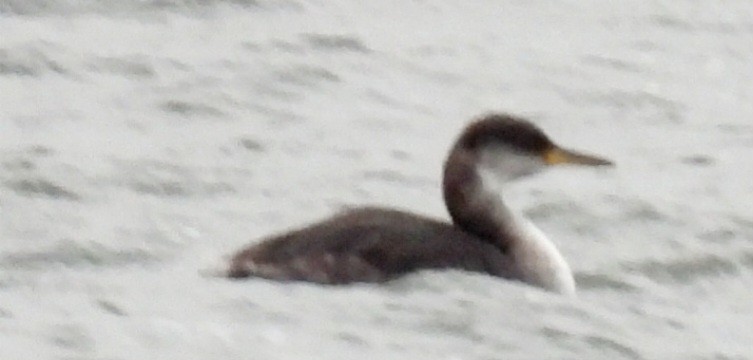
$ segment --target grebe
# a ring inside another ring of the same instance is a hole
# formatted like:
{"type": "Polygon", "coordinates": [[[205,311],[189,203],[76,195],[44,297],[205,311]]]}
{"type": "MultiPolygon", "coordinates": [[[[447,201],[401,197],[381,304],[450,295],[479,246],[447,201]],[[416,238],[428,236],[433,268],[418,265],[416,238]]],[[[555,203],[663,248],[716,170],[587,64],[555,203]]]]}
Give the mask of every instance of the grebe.
{"type": "Polygon", "coordinates": [[[444,165],[443,190],[444,199],[453,224],[398,210],[370,207],[351,210],[297,230],[268,238],[239,251],[232,258],[226,276],[233,278],[258,277],[287,281],[306,281],[328,284],[343,284],[355,282],[383,282],[420,269],[452,268],[484,273],[508,279],[517,280],[555,292],[575,295],[575,283],[571,270],[552,242],[530,222],[506,206],[499,191],[503,183],[535,173],[548,165],[571,164],[595,166],[610,165],[611,161],[558,147],[537,127],[525,119],[505,114],[491,114],[482,117],[466,127],[452,148],[444,165]]]}

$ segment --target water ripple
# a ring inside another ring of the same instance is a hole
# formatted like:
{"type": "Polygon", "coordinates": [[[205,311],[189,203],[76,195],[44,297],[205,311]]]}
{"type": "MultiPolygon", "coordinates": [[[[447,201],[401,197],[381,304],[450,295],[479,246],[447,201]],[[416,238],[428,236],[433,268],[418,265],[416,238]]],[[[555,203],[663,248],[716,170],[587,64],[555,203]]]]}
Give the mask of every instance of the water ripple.
{"type": "MultiPolygon", "coordinates": [[[[612,352],[622,356],[622,358],[631,359],[642,359],[639,353],[627,346],[620,343],[615,340],[606,337],[602,335],[589,335],[584,337],[585,342],[594,348],[600,349],[607,353],[612,352]]],[[[614,358],[610,356],[609,358],[614,358]]]]}
{"type": "Polygon", "coordinates": [[[157,255],[142,249],[112,249],[99,244],[91,243],[86,244],[70,239],[62,239],[50,247],[19,251],[4,251],[0,258],[0,268],[11,270],[37,270],[46,269],[56,265],[71,267],[84,266],[84,265],[109,267],[114,266],[122,266],[135,263],[142,264],[157,261],[157,255]]]}
{"type": "Polygon", "coordinates": [[[210,195],[235,192],[233,185],[219,179],[222,169],[214,169],[217,171],[192,169],[191,167],[159,161],[146,161],[124,162],[117,161],[118,174],[112,181],[135,192],[143,194],[171,197],[180,197],[210,195]]]}
{"type": "Polygon", "coordinates": [[[350,52],[367,53],[372,52],[361,40],[353,36],[316,34],[307,34],[303,37],[311,47],[318,50],[325,51],[350,52]]]}
{"type": "Polygon", "coordinates": [[[578,288],[584,290],[613,290],[623,292],[635,292],[638,290],[636,286],[612,276],[605,274],[579,273],[575,273],[575,277],[578,288]]]}
{"type": "Polygon", "coordinates": [[[323,83],[336,82],[340,82],[340,77],[333,72],[323,67],[299,65],[289,69],[278,72],[276,77],[279,82],[288,84],[314,88],[323,83]]]}
{"type": "Polygon", "coordinates": [[[155,67],[151,64],[150,60],[142,56],[129,56],[127,57],[101,57],[94,60],[89,63],[89,69],[98,72],[109,73],[126,77],[134,77],[143,79],[155,77],[156,71],[155,67]]]}
{"type": "Polygon", "coordinates": [[[37,177],[32,178],[27,178],[5,181],[5,186],[21,195],[30,196],[42,196],[56,199],[71,200],[80,200],[82,197],[73,191],[68,189],[61,185],[54,183],[53,181],[37,177]]]}
{"type": "Polygon", "coordinates": [[[643,274],[656,281],[670,283],[688,284],[706,278],[715,278],[730,275],[736,275],[739,271],[737,265],[732,261],[717,255],[706,255],[696,256],[689,258],[682,258],[670,260],[651,260],[624,265],[625,270],[634,271],[643,274]]]}
{"type": "Polygon", "coordinates": [[[224,114],[221,110],[214,106],[208,105],[195,101],[174,99],[162,102],[159,106],[163,111],[174,113],[183,116],[192,116],[204,118],[207,117],[222,117],[224,114]]]}
{"type": "Polygon", "coordinates": [[[0,49],[0,76],[4,75],[38,77],[44,74],[49,73],[64,75],[70,74],[70,71],[64,66],[60,60],[54,58],[52,45],[42,42],[10,48],[0,49]]]}

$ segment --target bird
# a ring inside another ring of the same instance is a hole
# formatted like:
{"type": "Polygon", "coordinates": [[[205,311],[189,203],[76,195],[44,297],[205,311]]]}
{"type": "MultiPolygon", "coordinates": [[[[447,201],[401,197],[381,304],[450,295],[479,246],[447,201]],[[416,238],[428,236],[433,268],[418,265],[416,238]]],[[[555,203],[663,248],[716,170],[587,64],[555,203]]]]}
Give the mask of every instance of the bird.
{"type": "Polygon", "coordinates": [[[231,279],[254,277],[280,281],[301,281],[333,285],[357,283],[383,283],[420,270],[456,269],[486,274],[508,280],[521,282],[556,293],[575,296],[575,281],[570,267],[556,247],[532,222],[506,205],[501,189],[509,182],[532,175],[552,166],[568,164],[590,166],[613,166],[611,160],[558,146],[538,127],[525,118],[505,113],[489,113],[472,120],[464,129],[451,148],[444,164],[442,181],[443,197],[451,222],[392,208],[367,206],[347,210],[315,223],[298,227],[291,231],[269,236],[253,243],[233,253],[222,274],[231,279]]]}

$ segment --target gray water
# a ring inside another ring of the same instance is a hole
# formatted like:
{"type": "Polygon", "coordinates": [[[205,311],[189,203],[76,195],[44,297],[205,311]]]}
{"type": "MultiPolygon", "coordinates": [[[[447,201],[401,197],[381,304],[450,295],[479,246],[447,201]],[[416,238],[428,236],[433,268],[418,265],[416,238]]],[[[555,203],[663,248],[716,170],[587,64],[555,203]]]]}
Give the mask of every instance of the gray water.
{"type": "Polygon", "coordinates": [[[356,1],[0,0],[0,359],[753,359],[753,162],[753,1],[639,1],[356,1]],[[473,117],[492,110],[529,116],[559,143],[609,157],[618,164],[615,169],[557,169],[510,187],[504,196],[554,240],[575,271],[580,296],[574,300],[486,276],[453,271],[420,273],[386,285],[359,285],[339,288],[251,280],[237,283],[201,275],[234,250],[265,235],[318,219],[348,206],[377,203],[446,219],[439,188],[441,163],[457,132],[473,117]]]}

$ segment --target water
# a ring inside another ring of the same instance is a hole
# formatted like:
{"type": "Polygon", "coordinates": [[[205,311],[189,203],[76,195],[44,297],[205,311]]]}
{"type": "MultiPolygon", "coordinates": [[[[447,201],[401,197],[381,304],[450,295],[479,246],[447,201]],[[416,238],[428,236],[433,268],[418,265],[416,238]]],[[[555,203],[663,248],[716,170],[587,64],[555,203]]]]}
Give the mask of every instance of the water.
{"type": "Polygon", "coordinates": [[[16,1],[0,1],[0,355],[4,359],[333,359],[753,359],[753,297],[748,286],[753,280],[753,165],[753,4],[743,0],[718,2],[484,1],[478,2],[228,1],[16,1]],[[320,218],[347,206],[378,203],[445,218],[439,187],[440,164],[456,133],[470,118],[495,109],[529,116],[561,144],[605,155],[619,164],[613,170],[559,169],[511,187],[505,197],[524,212],[556,242],[576,273],[580,298],[572,300],[484,276],[451,271],[421,273],[384,286],[364,285],[339,288],[262,281],[230,282],[200,275],[235,249],[270,233],[320,218]]]}

